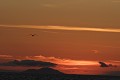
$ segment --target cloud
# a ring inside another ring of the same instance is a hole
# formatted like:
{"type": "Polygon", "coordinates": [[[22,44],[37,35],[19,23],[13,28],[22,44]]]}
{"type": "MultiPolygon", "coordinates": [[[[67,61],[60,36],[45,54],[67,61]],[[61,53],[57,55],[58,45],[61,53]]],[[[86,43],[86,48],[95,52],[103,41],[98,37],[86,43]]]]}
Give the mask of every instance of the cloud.
{"type": "Polygon", "coordinates": [[[9,61],[14,59],[15,58],[11,55],[0,55],[0,63],[9,61]]]}
{"type": "Polygon", "coordinates": [[[109,60],[109,62],[111,62],[113,64],[120,66],[120,61],[118,60],[109,60]]]}
{"type": "Polygon", "coordinates": [[[2,27],[9,27],[22,28],[27,28],[40,29],[53,30],[61,30],[74,31],[88,31],[101,32],[107,32],[120,33],[120,29],[115,29],[111,28],[113,29],[105,28],[94,28],[80,27],[75,27],[61,26],[43,26],[29,25],[0,25],[2,27]]]}
{"type": "Polygon", "coordinates": [[[110,67],[104,62],[99,62],[101,68],[102,67],[110,67]]]}
{"type": "Polygon", "coordinates": [[[112,62],[120,63],[120,61],[113,61],[112,59],[112,62]]]}
{"type": "Polygon", "coordinates": [[[32,67],[36,66],[41,67],[53,67],[57,65],[58,64],[56,64],[49,62],[38,61],[32,60],[23,60],[19,61],[17,60],[13,60],[15,61],[4,62],[6,63],[1,63],[0,66],[32,66],[32,67]]]}
{"type": "Polygon", "coordinates": [[[48,31],[43,31],[41,32],[50,33],[55,33],[56,34],[60,32],[48,31]]]}
{"type": "Polygon", "coordinates": [[[0,58],[2,58],[6,59],[7,57],[7,59],[12,58],[14,57],[10,55],[0,55],[0,58]]]}
{"type": "Polygon", "coordinates": [[[58,64],[63,65],[97,65],[97,62],[95,61],[89,61],[79,60],[65,59],[53,57],[47,57],[40,55],[38,56],[26,56],[26,59],[32,60],[30,59],[36,60],[47,61],[58,64]]]}
{"type": "Polygon", "coordinates": [[[102,67],[118,67],[115,65],[111,64],[107,64],[104,62],[99,62],[101,68],[102,67]]]}
{"type": "Polygon", "coordinates": [[[100,52],[97,50],[91,50],[92,52],[97,54],[98,53],[100,52]]]}

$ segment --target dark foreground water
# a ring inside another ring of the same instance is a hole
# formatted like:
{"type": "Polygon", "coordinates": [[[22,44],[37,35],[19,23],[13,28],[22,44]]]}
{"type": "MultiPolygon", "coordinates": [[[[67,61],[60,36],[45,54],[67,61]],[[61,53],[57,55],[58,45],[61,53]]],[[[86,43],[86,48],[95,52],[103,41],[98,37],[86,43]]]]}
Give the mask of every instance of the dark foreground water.
{"type": "Polygon", "coordinates": [[[65,74],[60,74],[62,75],[58,74],[33,74],[29,73],[31,74],[27,73],[7,73],[3,72],[5,73],[0,73],[0,80],[120,80],[120,76],[106,76],[100,75],[102,76],[98,75],[79,75],[65,74]]]}

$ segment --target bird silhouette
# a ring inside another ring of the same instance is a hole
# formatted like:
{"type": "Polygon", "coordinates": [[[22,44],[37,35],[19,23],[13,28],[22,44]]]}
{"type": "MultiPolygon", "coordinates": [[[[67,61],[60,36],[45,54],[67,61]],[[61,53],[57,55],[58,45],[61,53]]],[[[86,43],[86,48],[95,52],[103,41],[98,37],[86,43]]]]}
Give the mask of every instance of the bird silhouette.
{"type": "Polygon", "coordinates": [[[34,37],[35,36],[39,36],[36,34],[30,34],[30,36],[34,37]]]}

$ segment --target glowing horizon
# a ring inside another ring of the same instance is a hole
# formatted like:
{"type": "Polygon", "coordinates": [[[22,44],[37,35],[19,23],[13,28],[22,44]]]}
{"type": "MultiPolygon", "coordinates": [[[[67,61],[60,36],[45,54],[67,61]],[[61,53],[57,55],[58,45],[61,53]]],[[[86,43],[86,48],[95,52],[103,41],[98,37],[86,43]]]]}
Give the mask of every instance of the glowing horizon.
{"type": "Polygon", "coordinates": [[[28,59],[31,59],[40,60],[53,62],[54,63],[62,65],[97,65],[97,61],[91,61],[79,60],[65,59],[58,58],[54,57],[46,57],[41,55],[39,56],[35,56],[31,58],[28,59]]]}
{"type": "Polygon", "coordinates": [[[40,55],[38,56],[26,56],[21,58],[17,58],[11,55],[0,55],[0,58],[5,59],[18,60],[33,60],[42,61],[54,63],[60,65],[68,65],[73,66],[86,65],[97,65],[98,64],[97,61],[93,61],[81,60],[68,59],[62,58],[58,58],[51,56],[53,57],[48,57],[40,55]]]}

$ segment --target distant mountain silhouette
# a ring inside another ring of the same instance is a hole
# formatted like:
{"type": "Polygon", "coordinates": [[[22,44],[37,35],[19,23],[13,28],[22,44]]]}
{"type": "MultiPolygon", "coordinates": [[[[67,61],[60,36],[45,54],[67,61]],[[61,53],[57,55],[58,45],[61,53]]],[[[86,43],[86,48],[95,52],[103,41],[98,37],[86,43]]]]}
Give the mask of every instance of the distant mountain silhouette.
{"type": "Polygon", "coordinates": [[[65,74],[61,72],[52,68],[44,67],[46,68],[36,69],[29,69],[23,72],[26,73],[30,73],[35,74],[33,73],[38,74],[65,74]]]}
{"type": "Polygon", "coordinates": [[[0,66],[31,66],[35,67],[33,66],[44,67],[55,67],[57,64],[49,62],[40,61],[30,60],[20,60],[22,61],[16,60],[12,60],[14,61],[4,62],[5,63],[0,63],[0,66]]]}

